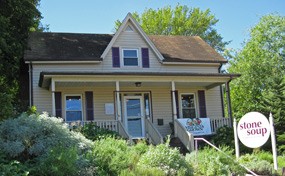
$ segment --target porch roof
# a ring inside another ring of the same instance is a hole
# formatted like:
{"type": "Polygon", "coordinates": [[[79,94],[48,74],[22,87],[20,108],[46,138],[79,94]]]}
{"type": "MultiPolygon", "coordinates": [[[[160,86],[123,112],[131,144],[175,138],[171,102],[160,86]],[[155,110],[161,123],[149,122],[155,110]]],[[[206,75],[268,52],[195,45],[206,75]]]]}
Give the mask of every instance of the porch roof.
{"type": "Polygon", "coordinates": [[[101,72],[50,72],[46,71],[40,73],[39,83],[39,87],[45,88],[49,88],[52,78],[56,81],[61,82],[112,82],[116,81],[129,82],[134,82],[138,81],[147,82],[171,82],[171,81],[187,83],[189,82],[194,83],[204,83],[199,85],[206,87],[204,88],[209,89],[225,83],[242,75],[238,74],[214,73],[202,73],[164,72],[105,72],[107,73],[101,72]]]}

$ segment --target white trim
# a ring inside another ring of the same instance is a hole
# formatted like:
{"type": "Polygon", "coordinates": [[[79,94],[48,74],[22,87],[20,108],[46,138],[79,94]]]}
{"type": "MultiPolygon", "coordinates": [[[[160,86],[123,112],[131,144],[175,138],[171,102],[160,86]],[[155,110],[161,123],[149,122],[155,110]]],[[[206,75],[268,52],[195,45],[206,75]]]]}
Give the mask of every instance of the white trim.
{"type": "MultiPolygon", "coordinates": [[[[180,112],[177,112],[176,101],[175,91],[174,93],[175,89],[176,90],[175,86],[175,82],[173,81],[171,82],[172,86],[172,99],[173,113],[173,118],[176,119],[177,119],[177,113],[178,113],[180,112]]],[[[178,97],[177,98],[178,100],[178,97]]]]}
{"type": "Polygon", "coordinates": [[[140,114],[141,118],[141,122],[142,132],[142,136],[136,137],[134,138],[144,138],[145,136],[145,119],[144,108],[145,110],[144,106],[144,102],[143,99],[144,99],[142,95],[133,95],[131,96],[124,96],[124,124],[129,134],[130,132],[128,130],[128,125],[127,108],[126,103],[128,99],[138,99],[140,100],[141,116],[140,114]]]}
{"type": "Polygon", "coordinates": [[[66,111],[67,113],[66,108],[66,97],[69,96],[80,96],[81,102],[81,120],[82,122],[84,118],[83,115],[83,98],[82,94],[64,94],[64,118],[66,122],[73,122],[71,121],[67,121],[66,116],[66,111]]]}
{"type": "Polygon", "coordinates": [[[125,28],[126,24],[127,25],[128,20],[129,21],[134,25],[132,26],[141,34],[143,38],[154,52],[157,57],[159,58],[159,62],[162,63],[162,62],[164,59],[164,58],[157,48],[155,46],[152,41],[151,41],[147,35],[142,29],[138,22],[132,17],[131,13],[128,13],[124,20],[123,21],[121,25],[117,31],[108,45],[101,56],[102,59],[104,59],[114,44],[120,34],[125,28]]]}
{"type": "Polygon", "coordinates": [[[55,101],[55,82],[53,78],[51,80],[51,85],[52,99],[52,115],[55,116],[56,116],[56,112],[55,101]]]}
{"type": "Polygon", "coordinates": [[[103,61],[25,61],[26,64],[30,63],[37,64],[69,64],[67,63],[74,64],[98,64],[102,62],[103,61]]]}
{"type": "Polygon", "coordinates": [[[194,97],[194,105],[196,117],[196,118],[200,117],[198,115],[197,100],[196,97],[196,93],[180,93],[179,97],[179,101],[180,113],[179,111],[180,115],[180,118],[184,118],[183,115],[182,99],[181,100],[182,96],[183,95],[193,95],[194,97]]]}

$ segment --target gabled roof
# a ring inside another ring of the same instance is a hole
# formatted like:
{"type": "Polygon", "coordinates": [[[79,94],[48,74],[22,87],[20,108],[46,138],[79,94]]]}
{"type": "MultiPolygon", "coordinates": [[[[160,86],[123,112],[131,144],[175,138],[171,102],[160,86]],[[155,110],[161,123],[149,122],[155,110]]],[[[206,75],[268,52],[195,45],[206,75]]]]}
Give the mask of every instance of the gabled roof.
{"type": "Polygon", "coordinates": [[[101,61],[101,55],[111,40],[114,35],[106,34],[88,34],[66,33],[34,32],[30,34],[29,39],[28,45],[29,49],[25,53],[25,61],[101,61]]]}
{"type": "Polygon", "coordinates": [[[124,20],[112,39],[107,47],[101,56],[101,58],[105,58],[107,54],[110,50],[117,39],[118,37],[126,26],[128,22],[131,22],[134,26],[135,28],[146,42],[154,52],[154,54],[158,57],[159,61],[162,61],[164,59],[160,52],[158,50],[151,41],[147,35],[143,30],[136,20],[135,20],[131,14],[132,13],[128,13],[124,20]]]}
{"type": "Polygon", "coordinates": [[[164,36],[160,35],[156,36],[154,35],[149,36],[149,37],[163,56],[164,58],[163,62],[187,62],[210,63],[225,63],[228,61],[224,58],[219,54],[210,46],[203,40],[198,36],[164,36]]]}

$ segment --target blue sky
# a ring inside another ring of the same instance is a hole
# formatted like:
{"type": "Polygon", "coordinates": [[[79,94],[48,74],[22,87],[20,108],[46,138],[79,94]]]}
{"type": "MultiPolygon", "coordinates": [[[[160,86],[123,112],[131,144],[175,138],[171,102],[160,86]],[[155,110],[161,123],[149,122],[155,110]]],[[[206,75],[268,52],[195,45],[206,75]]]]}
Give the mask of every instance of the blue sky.
{"type": "Polygon", "coordinates": [[[168,5],[175,7],[178,3],[181,5],[186,5],[189,7],[198,7],[203,10],[210,9],[211,11],[219,21],[215,27],[225,40],[223,41],[232,41],[228,48],[240,49],[242,47],[242,43],[248,38],[248,30],[259,22],[260,17],[272,13],[277,13],[280,15],[285,16],[285,0],[105,0],[101,1],[97,0],[42,0],[39,8],[44,18],[42,21],[43,25],[48,24],[51,32],[99,33],[113,33],[114,29],[114,22],[118,19],[123,20],[127,13],[136,11],[141,13],[148,8],[157,9],[168,5]]]}

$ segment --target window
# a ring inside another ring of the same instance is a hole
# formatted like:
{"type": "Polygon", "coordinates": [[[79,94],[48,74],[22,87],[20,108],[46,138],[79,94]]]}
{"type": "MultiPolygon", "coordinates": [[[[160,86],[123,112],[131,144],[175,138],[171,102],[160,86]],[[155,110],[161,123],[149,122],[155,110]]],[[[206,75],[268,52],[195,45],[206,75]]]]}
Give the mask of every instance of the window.
{"type": "Polygon", "coordinates": [[[138,55],[138,49],[123,49],[123,60],[124,66],[139,66],[138,55]]]}
{"type": "Polygon", "coordinates": [[[66,99],[65,103],[66,117],[66,121],[82,121],[82,100],[81,95],[67,95],[65,101],[66,99]]]}
{"type": "Polygon", "coordinates": [[[181,112],[182,118],[194,118],[198,117],[196,115],[196,111],[195,98],[194,94],[182,94],[181,97],[181,105],[182,109],[181,107],[182,114],[181,112]]]}

